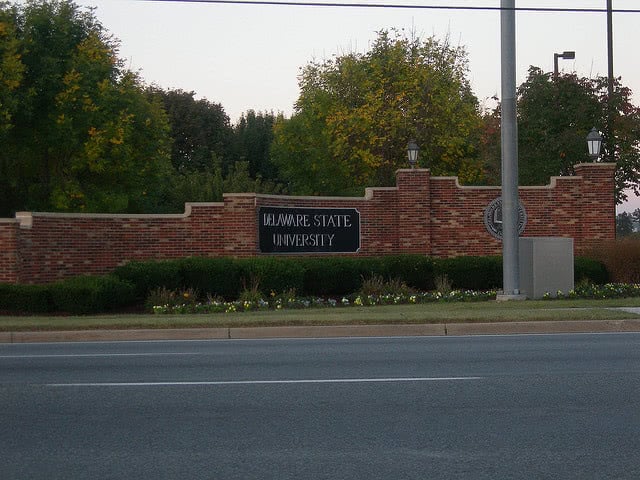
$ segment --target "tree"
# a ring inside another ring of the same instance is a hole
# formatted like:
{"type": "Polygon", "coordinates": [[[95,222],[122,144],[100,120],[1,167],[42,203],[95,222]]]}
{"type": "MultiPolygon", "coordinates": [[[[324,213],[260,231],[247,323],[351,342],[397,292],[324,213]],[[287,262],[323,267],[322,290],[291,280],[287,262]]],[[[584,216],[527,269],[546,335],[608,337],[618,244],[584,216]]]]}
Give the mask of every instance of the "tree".
{"type": "Polygon", "coordinates": [[[15,109],[0,157],[4,172],[8,172],[12,192],[1,209],[4,216],[18,209],[39,209],[65,211],[93,211],[126,212],[157,211],[163,179],[170,170],[168,151],[168,124],[160,104],[147,96],[138,76],[124,69],[117,57],[117,44],[97,21],[90,10],[82,11],[70,1],[56,0],[31,0],[22,6],[7,10],[6,4],[1,5],[3,15],[13,14],[16,20],[13,36],[24,72],[12,92],[12,98],[19,107],[15,109]]]}
{"type": "Polygon", "coordinates": [[[0,140],[12,126],[12,118],[16,111],[17,103],[14,93],[22,80],[24,71],[24,64],[20,61],[19,42],[16,36],[17,19],[15,9],[9,7],[7,3],[0,1],[0,140]]]}
{"type": "Polygon", "coordinates": [[[276,119],[273,113],[264,113],[251,110],[242,115],[237,124],[233,127],[234,145],[234,159],[242,161],[247,161],[249,165],[249,173],[254,178],[261,177],[274,180],[278,179],[278,170],[271,160],[270,151],[274,136],[273,130],[276,119]]]}
{"type": "Polygon", "coordinates": [[[619,237],[631,235],[634,231],[633,224],[633,219],[632,215],[627,212],[622,212],[616,216],[616,235],[619,237]]]}
{"type": "Polygon", "coordinates": [[[639,231],[640,229],[640,208],[636,208],[631,214],[632,222],[634,226],[634,231],[639,231]]]}
{"type": "MultiPolygon", "coordinates": [[[[616,187],[618,203],[625,199],[624,190],[630,188],[637,192],[640,178],[640,110],[631,103],[631,90],[621,85],[620,79],[616,79],[611,118],[615,139],[608,135],[608,115],[607,79],[602,77],[591,79],[572,74],[555,77],[537,67],[530,67],[528,78],[518,89],[519,183],[523,185],[536,185],[547,184],[551,176],[572,174],[574,164],[591,161],[586,146],[586,136],[594,126],[604,133],[602,160],[609,161],[612,157],[617,164],[616,177],[616,187]]],[[[499,125],[500,111],[499,107],[484,118],[483,157],[488,169],[495,171],[500,164],[499,154],[500,134],[495,125],[499,125]]]]}
{"type": "Polygon", "coordinates": [[[478,102],[470,89],[465,49],[451,47],[448,43],[429,38],[424,41],[415,37],[408,38],[397,32],[380,31],[369,52],[362,54],[352,53],[321,62],[312,62],[303,69],[300,78],[300,94],[294,114],[290,120],[281,119],[277,122],[272,156],[283,174],[292,184],[294,191],[309,193],[349,193],[370,185],[393,185],[395,169],[406,167],[406,146],[409,138],[415,138],[421,149],[422,166],[428,166],[435,175],[459,175],[463,181],[474,181],[482,176],[477,154],[480,125],[478,102]]]}
{"type": "MultiPolygon", "coordinates": [[[[5,2],[0,2],[0,142],[3,146],[0,150],[6,150],[7,140],[9,133],[13,127],[14,117],[18,109],[18,102],[15,92],[22,80],[24,72],[24,65],[20,60],[20,44],[18,40],[16,31],[18,23],[16,9],[11,7],[5,2]]],[[[8,214],[8,210],[6,206],[10,205],[17,194],[17,181],[11,174],[15,167],[15,159],[10,159],[9,156],[0,152],[0,216],[8,214]]]]}
{"type": "Polygon", "coordinates": [[[205,99],[195,100],[195,92],[186,92],[182,90],[170,90],[166,91],[159,88],[151,88],[151,94],[159,97],[168,116],[170,127],[170,135],[173,140],[171,151],[171,159],[174,169],[179,172],[194,171],[203,171],[211,168],[219,159],[226,168],[235,162],[231,149],[233,133],[229,118],[220,104],[210,102],[205,99]]]}
{"type": "Polygon", "coordinates": [[[284,193],[281,185],[269,180],[265,180],[258,176],[254,179],[249,172],[249,163],[245,161],[239,161],[230,167],[228,172],[224,175],[220,163],[203,171],[187,171],[170,177],[170,188],[164,201],[165,209],[169,211],[183,211],[185,202],[222,202],[224,193],[240,192],[250,192],[274,194],[280,194],[284,193]]]}

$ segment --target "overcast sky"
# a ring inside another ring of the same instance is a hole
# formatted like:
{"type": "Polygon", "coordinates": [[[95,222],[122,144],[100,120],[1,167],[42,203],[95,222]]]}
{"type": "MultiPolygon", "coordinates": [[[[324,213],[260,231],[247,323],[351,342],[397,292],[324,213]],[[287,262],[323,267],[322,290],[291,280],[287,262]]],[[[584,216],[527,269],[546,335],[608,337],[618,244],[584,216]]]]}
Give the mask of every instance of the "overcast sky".
{"type": "MultiPolygon", "coordinates": [[[[233,123],[247,110],[282,112],[289,116],[299,93],[297,79],[300,69],[310,61],[327,59],[336,54],[366,51],[379,30],[396,28],[415,31],[420,36],[449,37],[451,44],[464,46],[468,50],[471,86],[481,102],[500,94],[500,15],[498,11],[482,11],[346,7],[234,5],[144,0],[75,0],[79,5],[96,7],[96,15],[107,29],[121,41],[120,55],[132,70],[139,70],[145,81],[166,88],[179,88],[221,104],[233,123]]],[[[517,41],[517,84],[524,81],[530,64],[552,71],[554,52],[576,51],[576,60],[559,60],[560,71],[575,72],[581,76],[607,75],[606,13],[564,13],[518,12],[516,17],[517,41]]],[[[637,51],[640,44],[640,13],[615,13],[614,18],[614,75],[622,77],[622,83],[633,90],[635,104],[640,103],[640,64],[637,51]]],[[[500,0],[342,0],[342,3],[364,3],[394,5],[500,6],[500,0]]],[[[515,0],[518,7],[606,8],[606,0],[515,0]]],[[[613,9],[640,9],[639,0],[613,0],[613,9]]]]}

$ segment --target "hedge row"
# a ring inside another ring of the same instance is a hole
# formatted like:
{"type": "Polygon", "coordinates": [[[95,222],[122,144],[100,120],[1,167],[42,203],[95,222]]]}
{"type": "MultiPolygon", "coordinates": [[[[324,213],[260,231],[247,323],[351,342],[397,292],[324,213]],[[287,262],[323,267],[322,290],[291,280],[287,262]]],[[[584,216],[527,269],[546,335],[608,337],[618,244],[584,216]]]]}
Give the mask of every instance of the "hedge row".
{"type": "Polygon", "coordinates": [[[15,313],[53,313],[86,314],[99,313],[125,306],[132,305],[136,299],[134,285],[115,276],[81,276],[58,282],[45,285],[22,285],[0,284],[0,312],[15,313]]]}
{"type": "MultiPolygon", "coordinates": [[[[46,285],[18,285],[0,284],[0,312],[21,313],[44,313],[59,312],[73,314],[97,313],[144,302],[150,291],[162,287],[172,290],[192,288],[202,295],[209,294],[231,300],[237,299],[244,290],[257,290],[266,295],[285,292],[294,289],[299,296],[326,296],[351,294],[360,290],[363,280],[376,275],[388,280],[401,280],[411,288],[421,291],[434,290],[439,279],[445,278],[453,289],[483,290],[498,289],[502,284],[502,257],[461,257],[446,259],[436,259],[418,255],[400,255],[380,257],[318,257],[314,258],[288,257],[258,257],[246,259],[216,258],[188,258],[166,261],[131,262],[117,269],[111,276],[84,276],[46,285]]],[[[600,262],[583,258],[575,258],[575,282],[586,281],[602,285],[608,281],[606,269],[600,262]]]]}
{"type": "MultiPolygon", "coordinates": [[[[499,289],[502,284],[502,257],[496,256],[437,259],[418,255],[398,255],[381,257],[314,257],[308,258],[258,257],[247,259],[215,258],[190,258],[158,262],[132,262],[117,269],[115,275],[136,285],[138,298],[143,299],[153,288],[164,287],[171,290],[186,288],[192,288],[203,294],[207,293],[223,297],[228,300],[235,300],[243,290],[255,288],[265,294],[272,292],[279,293],[293,289],[301,296],[319,295],[324,296],[349,294],[359,290],[364,279],[377,275],[389,280],[400,279],[413,289],[424,291],[433,290],[438,279],[445,276],[454,289],[482,290],[499,289]]],[[[601,284],[608,282],[607,270],[599,262],[584,258],[575,258],[575,282],[584,281],[601,284]]]]}

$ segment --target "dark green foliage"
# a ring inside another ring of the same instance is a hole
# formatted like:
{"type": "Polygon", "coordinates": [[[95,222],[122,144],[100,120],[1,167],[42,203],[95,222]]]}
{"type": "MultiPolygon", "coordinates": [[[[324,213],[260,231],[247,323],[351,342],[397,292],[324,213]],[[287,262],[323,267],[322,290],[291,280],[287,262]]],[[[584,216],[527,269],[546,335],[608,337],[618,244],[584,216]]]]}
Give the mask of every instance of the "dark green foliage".
{"type": "Polygon", "coordinates": [[[265,294],[286,292],[293,289],[297,292],[302,292],[304,288],[304,270],[301,264],[293,259],[286,258],[282,259],[271,257],[258,257],[249,259],[235,260],[238,267],[242,290],[255,288],[265,294]]]}
{"type": "Polygon", "coordinates": [[[237,298],[239,292],[240,280],[240,271],[237,265],[237,261],[229,258],[213,258],[191,257],[177,261],[176,264],[181,280],[181,285],[185,287],[191,288],[204,295],[209,294],[213,296],[220,296],[229,300],[237,298]]]}
{"type": "Polygon", "coordinates": [[[454,289],[486,290],[502,287],[502,258],[497,256],[466,256],[464,257],[459,257],[440,259],[434,259],[434,275],[446,275],[451,283],[454,289]]]}
{"type": "Polygon", "coordinates": [[[605,265],[601,261],[583,257],[576,257],[574,260],[574,277],[576,284],[581,283],[592,283],[598,285],[609,283],[609,275],[605,265]]]}
{"type": "Polygon", "coordinates": [[[48,286],[44,285],[28,285],[0,284],[0,312],[13,313],[46,313],[52,311],[52,302],[48,286]]]}
{"type": "Polygon", "coordinates": [[[616,215],[616,237],[620,238],[629,235],[633,234],[634,228],[633,223],[634,219],[633,215],[627,212],[622,212],[616,215]]]}
{"type": "Polygon", "coordinates": [[[381,267],[379,271],[387,280],[401,279],[410,287],[419,290],[430,290],[434,288],[434,261],[431,257],[427,257],[422,255],[396,255],[390,256],[380,257],[380,261],[381,267]]]}
{"type": "Polygon", "coordinates": [[[274,136],[273,129],[276,118],[273,113],[261,112],[256,113],[255,111],[249,110],[240,118],[237,124],[233,127],[234,137],[234,159],[241,161],[247,161],[249,165],[249,172],[252,178],[262,177],[264,179],[270,179],[274,180],[278,178],[278,169],[272,162],[270,156],[270,149],[274,136]]]}
{"type": "Polygon", "coordinates": [[[304,293],[311,295],[319,295],[323,296],[332,295],[342,295],[354,292],[359,290],[361,286],[363,278],[369,276],[374,272],[368,266],[367,260],[350,257],[318,257],[314,258],[301,259],[300,261],[304,266],[304,293]]]}
{"type": "MultiPolygon", "coordinates": [[[[153,290],[198,292],[201,299],[209,295],[230,300],[238,299],[243,292],[252,292],[265,298],[294,290],[297,296],[342,296],[361,291],[364,282],[377,278],[383,283],[403,284],[416,291],[429,291],[435,288],[435,278],[446,276],[453,289],[484,291],[502,288],[502,257],[496,256],[437,259],[419,255],[397,255],[380,257],[259,257],[243,259],[194,257],[164,261],[132,262],[118,268],[112,276],[82,276],[47,285],[20,285],[0,284],[0,313],[36,313],[59,312],[75,314],[98,313],[136,303],[141,304],[153,290]]],[[[610,277],[603,262],[584,257],[575,257],[574,269],[576,285],[608,283],[610,277]]]]}
{"type": "Polygon", "coordinates": [[[128,281],[135,286],[136,297],[139,299],[145,299],[149,291],[155,288],[164,287],[171,290],[177,289],[182,287],[183,283],[178,262],[174,260],[172,261],[149,261],[145,262],[137,261],[130,262],[123,266],[119,267],[114,271],[114,275],[123,280],[128,281]]]}
{"type": "MultiPolygon", "coordinates": [[[[595,126],[603,135],[601,160],[616,163],[616,195],[619,203],[625,199],[629,190],[639,194],[640,160],[640,108],[633,104],[631,89],[622,85],[620,78],[614,79],[613,97],[609,98],[607,77],[579,77],[575,74],[560,75],[556,78],[538,67],[531,66],[526,80],[518,89],[517,109],[518,113],[519,185],[547,185],[551,176],[573,174],[574,164],[591,161],[586,146],[586,136],[595,126]]],[[[481,146],[488,183],[492,183],[490,176],[499,181],[500,149],[500,105],[493,112],[484,118],[485,126],[481,146]]]]}
{"type": "Polygon", "coordinates": [[[211,167],[215,159],[221,159],[229,161],[228,154],[232,138],[232,129],[229,119],[221,105],[204,99],[195,99],[195,92],[186,92],[182,90],[164,90],[157,88],[151,88],[149,92],[161,100],[168,117],[172,138],[171,159],[174,169],[179,172],[198,171],[204,171],[211,167]]]}
{"type": "Polygon", "coordinates": [[[171,168],[168,152],[170,141],[167,119],[162,106],[144,93],[142,81],[136,73],[127,70],[117,57],[118,43],[97,20],[92,9],[83,9],[69,0],[40,0],[24,2],[0,2],[0,169],[0,217],[21,210],[107,212],[157,211],[161,199],[161,189],[171,168]]]}
{"type": "Polygon", "coordinates": [[[135,300],[135,287],[130,283],[111,275],[109,276],[79,276],[48,285],[55,311],[73,314],[87,314],[98,313],[133,304],[135,300]]]}

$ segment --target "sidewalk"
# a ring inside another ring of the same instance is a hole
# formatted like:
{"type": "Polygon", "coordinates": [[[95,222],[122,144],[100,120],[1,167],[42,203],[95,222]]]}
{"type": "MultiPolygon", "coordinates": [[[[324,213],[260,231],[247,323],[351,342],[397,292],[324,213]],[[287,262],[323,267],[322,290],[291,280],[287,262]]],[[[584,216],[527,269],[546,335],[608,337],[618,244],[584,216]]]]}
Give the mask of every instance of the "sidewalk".
{"type": "MultiPolygon", "coordinates": [[[[114,341],[204,340],[217,339],[312,338],[361,337],[422,336],[495,335],[522,334],[596,333],[640,332],[640,319],[622,320],[552,321],[432,324],[317,326],[222,328],[93,330],[69,331],[6,332],[0,332],[0,343],[73,342],[114,341]]],[[[640,307],[627,310],[633,313],[640,313],[640,307]]]]}

